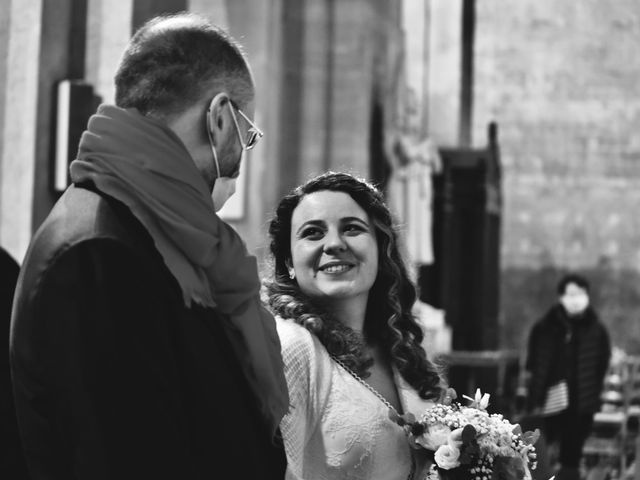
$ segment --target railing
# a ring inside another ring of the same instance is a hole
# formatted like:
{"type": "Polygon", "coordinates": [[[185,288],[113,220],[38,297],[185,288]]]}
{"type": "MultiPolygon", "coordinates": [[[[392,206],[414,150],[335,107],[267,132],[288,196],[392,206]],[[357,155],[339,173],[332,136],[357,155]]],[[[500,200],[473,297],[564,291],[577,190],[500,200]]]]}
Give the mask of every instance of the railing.
{"type": "MultiPolygon", "coordinates": [[[[509,391],[507,384],[507,373],[510,367],[517,369],[520,361],[520,351],[507,349],[504,350],[458,351],[453,351],[439,356],[438,361],[450,367],[466,367],[465,374],[466,380],[463,385],[450,385],[457,390],[459,395],[464,394],[473,395],[477,387],[478,388],[491,394],[494,405],[499,405],[502,409],[511,407],[510,400],[515,392],[509,391]],[[477,380],[482,377],[479,372],[488,368],[495,368],[494,380],[495,391],[490,391],[477,380]]],[[[500,413],[509,414],[507,410],[500,413]]]]}
{"type": "Polygon", "coordinates": [[[604,475],[613,478],[625,478],[629,480],[640,480],[640,440],[639,434],[640,411],[640,357],[628,356],[610,367],[605,380],[605,388],[602,395],[603,405],[601,411],[595,413],[592,433],[586,442],[583,451],[586,457],[595,457],[598,463],[595,468],[600,469],[604,475]]]}

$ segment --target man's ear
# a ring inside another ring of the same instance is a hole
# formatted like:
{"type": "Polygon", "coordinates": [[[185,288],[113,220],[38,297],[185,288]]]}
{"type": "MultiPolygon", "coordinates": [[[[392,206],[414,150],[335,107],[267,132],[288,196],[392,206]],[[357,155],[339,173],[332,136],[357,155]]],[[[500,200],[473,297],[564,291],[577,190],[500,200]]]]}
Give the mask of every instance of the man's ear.
{"type": "Polygon", "coordinates": [[[232,127],[230,115],[229,111],[230,105],[228,104],[230,101],[228,94],[224,92],[221,92],[212,99],[206,112],[207,118],[207,126],[213,138],[214,145],[219,146],[232,127]]]}

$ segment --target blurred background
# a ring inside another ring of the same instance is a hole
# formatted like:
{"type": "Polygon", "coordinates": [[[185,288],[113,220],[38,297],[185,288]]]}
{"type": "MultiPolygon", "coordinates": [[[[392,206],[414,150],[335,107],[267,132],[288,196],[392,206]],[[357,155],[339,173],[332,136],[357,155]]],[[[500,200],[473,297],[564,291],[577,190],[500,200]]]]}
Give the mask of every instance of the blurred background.
{"type": "Polygon", "coordinates": [[[238,193],[223,214],[242,235],[261,262],[266,259],[266,224],[280,196],[308,177],[328,169],[349,171],[372,180],[383,188],[399,220],[406,251],[421,290],[421,300],[443,314],[449,334],[436,348],[457,351],[521,351],[531,325],[555,299],[555,285],[562,272],[578,271],[592,282],[592,298],[617,347],[630,354],[640,353],[640,63],[640,1],[455,0],[0,0],[0,245],[20,264],[31,237],[64,188],[67,162],[75,156],[78,136],[97,102],[113,102],[113,75],[125,44],[138,26],[157,14],[187,10],[203,14],[226,29],[243,44],[257,83],[256,121],[267,134],[246,159],[238,193]],[[67,79],[72,89],[60,89],[67,79]]]}

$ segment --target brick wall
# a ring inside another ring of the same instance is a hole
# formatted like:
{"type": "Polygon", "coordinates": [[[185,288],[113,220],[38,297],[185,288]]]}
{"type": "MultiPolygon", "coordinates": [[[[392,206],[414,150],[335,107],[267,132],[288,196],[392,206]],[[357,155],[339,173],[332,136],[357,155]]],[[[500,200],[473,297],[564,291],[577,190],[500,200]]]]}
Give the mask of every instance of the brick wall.
{"type": "Polygon", "coordinates": [[[610,329],[614,343],[640,354],[640,63],[638,55],[640,44],[640,4],[639,0],[560,2],[553,0],[478,0],[475,54],[474,113],[474,142],[483,145],[487,121],[498,121],[504,171],[504,201],[502,243],[501,304],[504,346],[520,346],[532,323],[555,301],[555,282],[567,269],[582,272],[593,282],[593,302],[610,329]]]}

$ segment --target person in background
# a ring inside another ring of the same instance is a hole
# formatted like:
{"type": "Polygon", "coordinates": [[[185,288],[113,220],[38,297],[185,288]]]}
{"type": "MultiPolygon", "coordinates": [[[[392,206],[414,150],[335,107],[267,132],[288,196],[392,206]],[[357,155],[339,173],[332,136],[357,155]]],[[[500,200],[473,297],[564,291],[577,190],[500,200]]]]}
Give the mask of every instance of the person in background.
{"type": "Polygon", "coordinates": [[[543,416],[542,428],[548,443],[559,442],[559,460],[561,468],[557,476],[558,480],[579,480],[578,469],[584,443],[592,428],[594,413],[599,410],[604,378],[608,367],[611,349],[608,332],[590,303],[590,289],[588,281],[580,275],[570,274],[563,277],[557,285],[558,302],[532,327],[529,338],[526,363],[526,372],[528,387],[527,397],[529,410],[534,417],[543,416]]]}
{"type": "Polygon", "coordinates": [[[421,414],[441,396],[443,385],[439,372],[427,358],[421,344],[423,333],[410,312],[417,296],[400,255],[390,213],[380,192],[366,182],[347,174],[330,172],[309,180],[282,199],[270,224],[271,250],[275,265],[273,281],[267,285],[270,306],[275,314],[292,406],[280,425],[288,460],[287,479],[393,479],[421,478],[428,463],[410,448],[403,429],[389,418],[389,412],[421,414]]]}
{"type": "Polygon", "coordinates": [[[14,258],[4,249],[0,247],[0,319],[3,335],[0,350],[0,435],[0,444],[4,446],[0,451],[0,478],[5,478],[19,480],[28,479],[27,471],[19,437],[11,381],[9,358],[9,333],[13,299],[20,268],[14,258]]]}
{"type": "Polygon", "coordinates": [[[18,421],[31,478],[40,480],[283,478],[287,461],[277,427],[289,404],[274,319],[260,304],[257,265],[234,230],[215,215],[232,192],[244,152],[254,146],[262,133],[253,122],[255,88],[250,68],[235,39],[200,17],[185,13],[152,19],[136,32],[126,49],[115,78],[116,105],[101,105],[80,139],[78,158],[70,165],[71,184],[33,238],[20,273],[13,312],[10,351],[18,421]]]}

